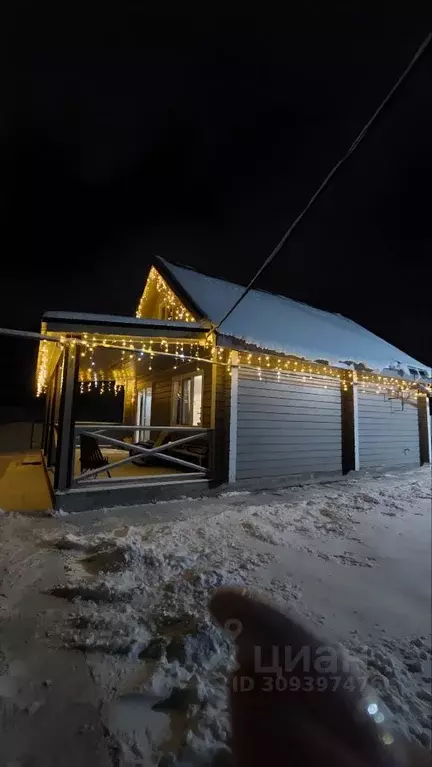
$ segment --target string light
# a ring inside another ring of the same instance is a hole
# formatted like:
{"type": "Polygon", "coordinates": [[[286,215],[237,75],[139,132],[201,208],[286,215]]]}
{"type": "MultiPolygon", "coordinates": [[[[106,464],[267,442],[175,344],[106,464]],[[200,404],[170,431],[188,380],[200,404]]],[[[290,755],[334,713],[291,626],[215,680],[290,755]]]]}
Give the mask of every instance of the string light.
{"type": "Polygon", "coordinates": [[[156,269],[152,265],[136,314],[139,319],[147,316],[151,316],[151,311],[146,310],[147,305],[152,303],[155,292],[158,297],[160,304],[165,315],[162,319],[171,320],[176,320],[188,322],[196,322],[194,316],[188,311],[175,294],[169,287],[166,282],[156,269]]]}
{"type": "Polygon", "coordinates": [[[119,384],[112,380],[104,380],[102,381],[95,379],[86,381],[81,380],[80,384],[79,389],[80,394],[85,394],[86,392],[97,391],[101,394],[110,394],[117,393],[121,391],[125,388],[123,384],[119,384]]]}
{"type": "MultiPolygon", "coordinates": [[[[148,370],[152,371],[154,358],[159,352],[172,355],[173,364],[171,369],[177,370],[179,361],[185,363],[196,359],[197,370],[203,369],[199,364],[201,358],[226,364],[230,370],[232,359],[232,350],[215,345],[215,338],[207,337],[200,342],[182,342],[177,339],[170,342],[165,338],[148,340],[147,344],[141,340],[119,335],[107,337],[94,334],[90,339],[86,332],[81,339],[61,337],[64,343],[70,343],[73,350],[79,343],[83,365],[80,374],[80,391],[84,391],[89,379],[95,384],[112,378],[115,382],[113,389],[118,385],[125,387],[127,381],[136,381],[135,365],[131,361],[135,359],[142,360],[147,353],[149,360],[148,370]],[[108,348],[113,347],[121,347],[121,357],[119,369],[115,371],[110,367],[105,372],[100,369],[96,372],[97,348],[103,346],[108,348]]],[[[305,382],[316,380],[315,376],[338,379],[342,390],[347,393],[355,381],[363,393],[377,393],[389,398],[399,396],[432,396],[432,385],[424,383],[381,374],[366,370],[356,371],[345,368],[333,367],[324,361],[313,362],[292,357],[285,357],[242,350],[238,354],[239,364],[245,365],[256,370],[260,381],[265,373],[275,372],[275,380],[283,382],[286,374],[298,373],[305,382]],[[416,391],[420,383],[423,391],[416,391]]],[[[46,385],[58,359],[59,346],[50,341],[40,340],[37,368],[37,391],[38,397],[46,390],[46,385]]],[[[46,324],[42,324],[42,333],[47,334],[46,324]]],[[[110,391],[109,387],[105,384],[103,391],[110,391]]],[[[321,381],[323,387],[327,387],[327,382],[321,381]]]]}
{"type": "MultiPolygon", "coordinates": [[[[359,372],[342,368],[332,367],[327,364],[302,361],[291,358],[283,360],[279,357],[264,355],[264,369],[269,372],[275,371],[277,380],[283,380],[283,372],[307,374],[302,376],[302,381],[314,380],[314,376],[320,375],[329,378],[339,379],[343,391],[348,391],[354,379],[362,386],[361,391],[386,394],[390,393],[394,396],[408,392],[413,392],[417,385],[415,381],[381,375],[370,372],[359,372]]],[[[247,352],[239,352],[239,364],[245,365],[256,368],[260,381],[263,375],[263,355],[247,352]]],[[[432,394],[432,386],[424,385],[428,392],[432,394]]],[[[323,387],[328,389],[328,385],[323,382],[323,387]]]]}
{"type": "Polygon", "coordinates": [[[37,372],[36,395],[38,397],[45,393],[48,376],[48,363],[49,351],[48,347],[51,342],[42,340],[39,347],[37,366],[37,372]]]}

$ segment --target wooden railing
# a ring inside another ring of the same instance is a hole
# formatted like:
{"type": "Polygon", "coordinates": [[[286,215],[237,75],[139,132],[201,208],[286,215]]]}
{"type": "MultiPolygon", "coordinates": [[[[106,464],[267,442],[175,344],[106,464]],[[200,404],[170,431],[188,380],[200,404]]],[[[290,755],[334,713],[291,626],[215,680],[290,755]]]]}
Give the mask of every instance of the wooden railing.
{"type": "MultiPolygon", "coordinates": [[[[130,476],[105,477],[101,479],[95,479],[98,474],[109,472],[114,468],[134,462],[140,455],[160,459],[164,464],[168,463],[191,471],[181,473],[160,475],[161,481],[175,478],[192,478],[205,477],[211,474],[213,455],[213,430],[199,427],[171,426],[145,426],[134,424],[129,425],[98,423],[80,423],[75,426],[75,434],[74,445],[79,444],[79,438],[80,434],[93,437],[100,445],[113,447],[130,453],[127,457],[114,461],[103,466],[85,471],[74,477],[73,485],[85,485],[90,479],[92,485],[96,483],[123,482],[134,482],[145,479],[144,473],[130,476]],[[134,435],[144,432],[158,432],[167,435],[171,433],[186,435],[153,447],[145,447],[141,444],[131,443],[106,435],[110,431],[130,433],[134,435]],[[204,436],[207,438],[208,445],[206,466],[169,454],[169,451],[175,450],[204,436]]],[[[146,475],[148,479],[151,473],[146,475]]]]}

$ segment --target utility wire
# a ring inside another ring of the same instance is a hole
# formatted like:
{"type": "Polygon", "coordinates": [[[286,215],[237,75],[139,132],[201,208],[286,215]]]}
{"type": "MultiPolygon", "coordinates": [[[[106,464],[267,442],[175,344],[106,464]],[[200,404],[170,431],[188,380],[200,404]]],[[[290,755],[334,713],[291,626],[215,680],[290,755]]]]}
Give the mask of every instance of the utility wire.
{"type": "Polygon", "coordinates": [[[409,73],[417,61],[423,54],[432,39],[432,33],[429,33],[418,49],[413,57],[399,78],[353,142],[348,150],[342,157],[333,167],[312,196],[307,204],[293,222],[270,254],[266,259],[237,300],[217,324],[212,327],[210,332],[216,330],[231,314],[245,297],[252,288],[258,278],[279,252],[296,227],[342,165],[356,149],[373,123],[409,73]]]}

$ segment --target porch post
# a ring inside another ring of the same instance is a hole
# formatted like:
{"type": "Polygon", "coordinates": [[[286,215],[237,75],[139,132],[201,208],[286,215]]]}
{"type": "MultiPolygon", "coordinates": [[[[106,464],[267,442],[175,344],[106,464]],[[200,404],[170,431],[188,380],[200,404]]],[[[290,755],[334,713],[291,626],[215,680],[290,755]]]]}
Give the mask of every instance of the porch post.
{"type": "Polygon", "coordinates": [[[420,465],[431,463],[431,421],[429,397],[426,395],[419,395],[417,400],[418,404],[419,437],[420,441],[420,465]]]}
{"type": "Polygon", "coordinates": [[[53,378],[56,376],[54,371],[54,375],[49,384],[46,395],[45,404],[45,414],[43,430],[42,444],[42,448],[44,456],[47,456],[47,452],[49,429],[52,403],[53,395],[53,378]]]}
{"type": "Polygon", "coordinates": [[[55,429],[56,416],[59,410],[58,399],[60,395],[60,390],[62,370],[62,355],[58,362],[52,378],[52,385],[48,427],[47,444],[47,451],[46,455],[48,468],[54,465],[56,460],[56,452],[55,429]]]}
{"type": "Polygon", "coordinates": [[[230,405],[229,447],[228,480],[230,483],[236,481],[237,446],[237,422],[238,400],[238,387],[239,365],[238,351],[232,351],[231,364],[231,382],[230,405]]]}
{"type": "Polygon", "coordinates": [[[64,355],[63,380],[60,403],[58,439],[54,483],[54,489],[63,490],[70,488],[73,474],[75,421],[74,416],[74,403],[77,387],[80,353],[79,346],[69,345],[65,347],[64,355]]]}
{"type": "Polygon", "coordinates": [[[216,426],[216,399],[217,377],[217,365],[212,363],[211,368],[211,392],[210,415],[210,428],[214,430],[216,426]]]}
{"type": "Polygon", "coordinates": [[[352,470],[358,471],[360,467],[359,450],[358,408],[358,392],[357,383],[353,381],[345,392],[343,382],[341,385],[342,427],[342,471],[345,474],[352,470]]]}

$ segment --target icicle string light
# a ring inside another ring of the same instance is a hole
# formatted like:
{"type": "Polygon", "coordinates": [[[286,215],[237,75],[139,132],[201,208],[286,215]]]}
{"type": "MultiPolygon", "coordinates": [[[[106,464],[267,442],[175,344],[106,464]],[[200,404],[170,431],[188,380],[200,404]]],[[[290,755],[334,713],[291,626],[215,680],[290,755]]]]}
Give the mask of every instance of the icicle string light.
{"type": "MultiPolygon", "coordinates": [[[[120,368],[117,372],[122,384],[132,376],[124,371],[129,363],[134,364],[133,377],[147,370],[152,371],[154,361],[159,354],[171,356],[174,370],[185,363],[195,362],[197,368],[201,369],[200,362],[205,360],[227,365],[230,372],[232,361],[232,350],[214,344],[214,339],[199,342],[162,339],[150,339],[146,341],[132,337],[93,335],[87,333],[81,338],[71,338],[61,337],[63,343],[80,344],[82,369],[86,374],[82,379],[97,381],[110,378],[109,371],[96,370],[97,360],[96,351],[102,348],[117,350],[119,355],[120,368]]],[[[337,368],[323,362],[314,362],[292,357],[287,357],[244,350],[238,353],[238,363],[243,366],[255,368],[261,381],[267,372],[276,371],[276,380],[283,382],[287,373],[296,373],[301,375],[302,380],[307,381],[317,376],[340,379],[342,389],[346,391],[355,381],[360,391],[382,393],[391,396],[396,393],[415,391],[421,396],[428,393],[432,395],[432,385],[422,383],[419,390],[419,382],[366,371],[356,371],[346,368],[337,368]]],[[[37,375],[37,392],[41,395],[46,389],[46,384],[51,372],[49,347],[55,346],[52,342],[41,341],[39,351],[37,375]]]]}
{"type": "Polygon", "coordinates": [[[164,315],[161,319],[182,321],[189,322],[196,322],[194,316],[188,311],[175,294],[169,287],[164,279],[154,267],[151,268],[136,314],[138,318],[146,317],[145,306],[151,299],[152,292],[156,291],[164,315]]]}

